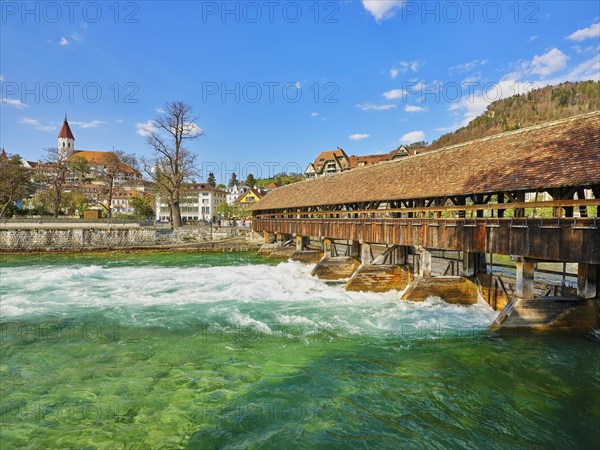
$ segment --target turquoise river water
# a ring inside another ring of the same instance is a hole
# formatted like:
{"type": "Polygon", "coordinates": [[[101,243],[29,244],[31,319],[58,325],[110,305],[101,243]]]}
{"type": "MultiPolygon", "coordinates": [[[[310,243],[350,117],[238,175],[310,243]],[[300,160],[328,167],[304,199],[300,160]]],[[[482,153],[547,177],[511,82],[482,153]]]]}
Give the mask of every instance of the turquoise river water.
{"type": "Polygon", "coordinates": [[[397,291],[383,294],[346,292],[341,283],[327,283],[310,277],[311,267],[291,262],[274,262],[249,254],[221,253],[142,253],[138,254],[39,256],[2,256],[0,271],[0,448],[56,449],[69,448],[104,449],[254,448],[283,449],[596,449],[600,442],[600,335],[493,333],[485,331],[496,315],[485,303],[471,306],[450,305],[432,297],[423,303],[401,302],[397,291]]]}

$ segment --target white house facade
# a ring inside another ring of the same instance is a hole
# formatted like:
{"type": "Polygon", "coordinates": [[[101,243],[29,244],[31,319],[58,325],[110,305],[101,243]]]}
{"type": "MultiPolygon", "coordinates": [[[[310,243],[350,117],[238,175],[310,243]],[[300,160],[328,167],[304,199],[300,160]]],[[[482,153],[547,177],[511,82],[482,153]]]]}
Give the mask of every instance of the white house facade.
{"type": "MultiPolygon", "coordinates": [[[[207,184],[190,185],[182,194],[180,200],[180,207],[182,220],[187,221],[202,221],[217,220],[219,215],[218,210],[219,206],[227,201],[227,192],[207,184]]],[[[163,222],[170,221],[170,209],[168,204],[157,194],[156,201],[156,220],[163,222]]]]}

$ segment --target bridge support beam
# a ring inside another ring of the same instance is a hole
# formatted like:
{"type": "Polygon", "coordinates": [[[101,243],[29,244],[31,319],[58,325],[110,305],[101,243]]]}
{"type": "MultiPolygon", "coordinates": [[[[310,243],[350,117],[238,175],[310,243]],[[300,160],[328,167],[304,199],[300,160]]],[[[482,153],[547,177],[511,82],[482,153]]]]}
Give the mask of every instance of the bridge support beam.
{"type": "Polygon", "coordinates": [[[276,232],[276,241],[280,244],[282,244],[292,239],[292,236],[288,234],[276,232]]]}
{"type": "Polygon", "coordinates": [[[296,242],[296,249],[290,257],[291,260],[301,262],[306,264],[310,264],[317,263],[321,260],[323,256],[323,252],[320,250],[312,250],[308,249],[310,242],[310,238],[305,236],[301,236],[297,235],[295,238],[296,242]]]}
{"type": "Polygon", "coordinates": [[[502,332],[517,333],[522,330],[575,330],[588,331],[600,328],[600,300],[595,299],[566,298],[549,298],[529,300],[524,300],[516,298],[511,300],[499,315],[492,325],[491,329],[498,329],[502,332]]]}
{"type": "Polygon", "coordinates": [[[486,264],[485,253],[471,252],[463,252],[463,267],[461,275],[465,277],[473,277],[482,272],[485,273],[486,271],[486,264]]]}
{"type": "Polygon", "coordinates": [[[329,256],[324,256],[319,262],[312,271],[312,275],[324,280],[337,280],[350,278],[359,266],[359,261],[355,258],[351,256],[337,256],[333,257],[329,256]]]}
{"type": "Polygon", "coordinates": [[[407,247],[394,245],[390,247],[386,246],[381,254],[374,259],[373,248],[370,244],[362,242],[360,245],[360,252],[355,254],[360,254],[361,261],[361,265],[346,285],[346,289],[350,291],[360,291],[383,292],[391,290],[397,290],[402,291],[411,283],[414,277],[410,269],[406,264],[406,259],[407,247]]]}
{"type": "Polygon", "coordinates": [[[427,278],[419,276],[415,278],[411,285],[402,296],[402,300],[417,301],[423,301],[430,297],[439,297],[446,302],[456,304],[474,304],[478,302],[479,292],[477,285],[467,278],[450,276],[431,277],[427,278]]]}
{"type": "Polygon", "coordinates": [[[419,276],[425,278],[431,277],[432,271],[432,256],[430,252],[423,248],[420,248],[419,251],[420,255],[419,276]]]}
{"type": "Polygon", "coordinates": [[[324,257],[330,257],[332,256],[332,252],[333,246],[334,244],[332,239],[324,238],[323,241],[323,249],[324,257]]]}
{"type": "Polygon", "coordinates": [[[371,248],[371,246],[367,243],[361,242],[359,246],[360,250],[360,258],[361,264],[366,265],[370,265],[373,259],[371,248]]]}
{"type": "Polygon", "coordinates": [[[266,244],[270,244],[274,242],[276,238],[275,233],[264,231],[264,243],[266,244]]]}
{"type": "Polygon", "coordinates": [[[367,265],[361,265],[346,285],[346,289],[350,291],[359,291],[382,292],[393,290],[403,291],[413,280],[413,275],[407,267],[398,265],[375,265],[369,264],[367,265]]]}
{"type": "Polygon", "coordinates": [[[534,264],[533,260],[523,257],[517,256],[511,258],[515,261],[516,267],[516,287],[515,294],[518,299],[529,300],[534,298],[534,264]]]}
{"type": "Polygon", "coordinates": [[[295,237],[296,249],[297,251],[301,251],[307,249],[309,245],[310,241],[310,238],[305,236],[296,235],[295,237]]]}
{"type": "Polygon", "coordinates": [[[592,264],[586,264],[580,263],[578,266],[578,282],[577,295],[585,299],[592,299],[600,296],[599,288],[600,274],[600,265],[592,264]]]}

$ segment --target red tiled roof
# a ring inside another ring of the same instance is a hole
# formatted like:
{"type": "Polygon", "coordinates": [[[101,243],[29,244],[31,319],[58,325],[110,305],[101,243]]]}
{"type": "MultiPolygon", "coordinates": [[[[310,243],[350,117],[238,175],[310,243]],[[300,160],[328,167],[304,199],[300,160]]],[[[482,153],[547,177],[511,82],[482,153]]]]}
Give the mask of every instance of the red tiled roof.
{"type": "MultiPolygon", "coordinates": [[[[88,163],[93,164],[105,164],[107,155],[112,152],[93,151],[85,150],[77,150],[69,157],[68,161],[70,161],[76,156],[80,157],[84,157],[88,163]]],[[[134,169],[127,164],[123,164],[123,171],[129,173],[140,173],[134,169]]]]}
{"type": "Polygon", "coordinates": [[[210,184],[206,183],[196,183],[198,184],[193,184],[188,186],[187,189],[189,190],[210,191],[222,193],[227,194],[227,192],[221,189],[215,187],[210,184]]]}

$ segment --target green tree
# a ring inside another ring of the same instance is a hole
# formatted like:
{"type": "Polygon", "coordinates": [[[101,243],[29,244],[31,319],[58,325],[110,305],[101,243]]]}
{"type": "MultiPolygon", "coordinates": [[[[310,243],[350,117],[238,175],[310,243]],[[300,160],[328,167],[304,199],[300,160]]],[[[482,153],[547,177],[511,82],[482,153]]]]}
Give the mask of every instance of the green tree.
{"type": "Polygon", "coordinates": [[[253,174],[251,173],[249,173],[246,180],[245,184],[249,187],[254,187],[256,184],[256,180],[253,174]]]}
{"type": "Polygon", "coordinates": [[[216,187],[216,180],[215,176],[213,172],[210,172],[208,175],[207,183],[212,186],[215,187],[216,187]]]}
{"type": "Polygon", "coordinates": [[[4,215],[12,204],[18,200],[22,200],[31,194],[31,185],[29,181],[28,170],[21,165],[21,157],[18,155],[13,155],[9,157],[3,154],[0,158],[0,217],[4,217],[4,215]]]}
{"type": "Polygon", "coordinates": [[[71,215],[78,214],[80,217],[83,213],[83,211],[87,209],[89,205],[89,201],[82,192],[76,191],[71,191],[63,194],[61,201],[61,209],[67,214],[71,215]]]}
{"type": "Polygon", "coordinates": [[[225,189],[228,187],[225,184],[221,183],[216,186],[216,187],[220,189],[225,189]]]}
{"type": "Polygon", "coordinates": [[[134,214],[139,218],[148,218],[153,216],[154,212],[153,206],[155,197],[151,195],[141,195],[137,194],[133,195],[129,198],[129,203],[134,210],[134,214]]]}
{"type": "Polygon", "coordinates": [[[86,177],[90,172],[90,166],[88,160],[83,156],[75,154],[70,160],[70,170],[77,174],[81,183],[84,184],[89,181],[86,177]]]}
{"type": "Polygon", "coordinates": [[[230,187],[230,188],[235,186],[239,183],[238,182],[237,176],[235,172],[233,172],[230,179],[228,183],[228,187],[230,187]]]}

